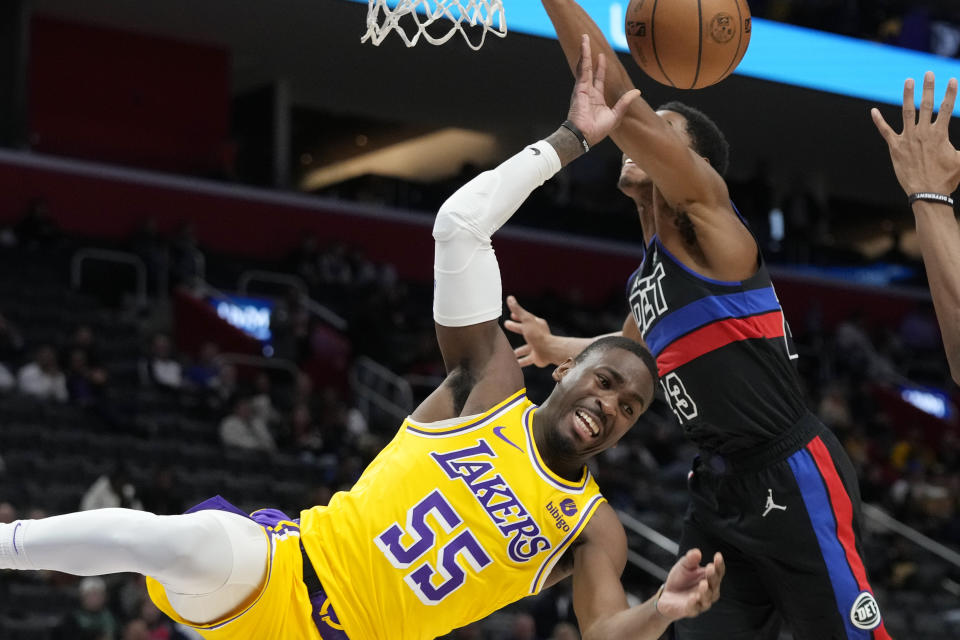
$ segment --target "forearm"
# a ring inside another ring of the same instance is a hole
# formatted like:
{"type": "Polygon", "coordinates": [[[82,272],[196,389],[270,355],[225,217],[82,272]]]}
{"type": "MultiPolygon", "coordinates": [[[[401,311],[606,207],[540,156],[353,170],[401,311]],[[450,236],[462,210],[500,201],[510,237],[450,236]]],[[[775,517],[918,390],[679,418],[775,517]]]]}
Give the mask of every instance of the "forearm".
{"type": "Polygon", "coordinates": [[[583,633],[583,640],[619,640],[623,638],[629,638],[637,640],[657,640],[667,629],[672,622],[656,611],[656,598],[651,598],[640,605],[629,608],[607,617],[603,620],[594,624],[583,633]]]}
{"type": "MultiPolygon", "coordinates": [[[[701,167],[699,161],[675,130],[641,97],[632,101],[621,123],[609,133],[609,137],[618,147],[650,176],[668,202],[675,206],[684,203],[725,203],[728,197],[725,186],[701,167]]],[[[579,59],[578,48],[583,33],[589,35],[592,47],[604,55],[607,61],[607,76],[604,92],[606,103],[612,104],[628,91],[635,88],[631,78],[596,23],[574,0],[541,0],[552,22],[570,67],[575,70],[579,59]]],[[[715,215],[711,212],[702,223],[714,223],[715,215]]]]}
{"type": "Polygon", "coordinates": [[[960,230],[951,207],[941,204],[917,200],[913,207],[922,254],[951,372],[955,381],[960,385],[960,230]]]}
{"type": "Polygon", "coordinates": [[[441,206],[434,225],[435,257],[434,320],[444,327],[465,327],[499,318],[502,310],[502,295],[499,268],[491,241],[493,234],[514,214],[533,191],[583,152],[580,142],[571,132],[562,127],[544,140],[534,144],[508,159],[492,170],[484,172],[459,189],[441,206]]]}

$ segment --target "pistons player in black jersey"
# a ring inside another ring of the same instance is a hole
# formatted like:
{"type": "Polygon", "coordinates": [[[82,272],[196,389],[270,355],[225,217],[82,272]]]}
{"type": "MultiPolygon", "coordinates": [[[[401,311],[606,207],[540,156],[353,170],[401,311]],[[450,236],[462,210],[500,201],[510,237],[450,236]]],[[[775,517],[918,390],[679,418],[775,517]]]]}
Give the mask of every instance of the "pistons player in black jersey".
{"type": "MultiPolygon", "coordinates": [[[[643,262],[627,283],[630,311],[621,334],[646,343],[657,359],[661,389],[686,434],[700,449],[689,479],[691,498],[681,534],[680,554],[693,547],[724,553],[729,569],[718,603],[702,616],[675,624],[678,639],[775,640],[785,619],[798,640],[889,638],[862,561],[860,535],[861,505],[855,470],[836,438],[807,408],[795,369],[791,335],[756,241],[731,202],[723,174],[727,166],[728,146],[721,132],[705,114],[680,103],[668,103],[655,112],[643,99],[637,99],[611,137],[625,154],[618,187],[636,203],[646,245],[643,262]]],[[[511,296],[508,329],[523,335],[527,342],[516,350],[521,365],[560,364],[592,339],[552,336],[546,322],[524,310],[511,296]]],[[[611,62],[618,60],[591,18],[572,0],[542,0],[571,66],[576,63],[581,33],[589,34],[596,50],[604,51],[611,62]]],[[[606,82],[608,104],[633,86],[622,65],[610,65],[606,82]]]]}

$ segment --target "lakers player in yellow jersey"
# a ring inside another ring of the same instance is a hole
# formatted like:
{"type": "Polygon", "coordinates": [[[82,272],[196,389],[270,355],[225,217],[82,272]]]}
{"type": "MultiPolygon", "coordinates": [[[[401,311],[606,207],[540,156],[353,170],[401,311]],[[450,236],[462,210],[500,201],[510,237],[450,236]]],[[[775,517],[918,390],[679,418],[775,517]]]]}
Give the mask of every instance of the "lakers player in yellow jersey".
{"type": "Polygon", "coordinates": [[[434,319],[448,377],[411,415],[350,491],[336,494],[327,506],[304,510],[296,520],[272,509],[245,514],[218,496],[179,516],[160,516],[115,508],[0,525],[0,568],[57,570],[82,575],[127,571],[147,574],[150,596],[165,613],[211,639],[302,640],[432,639],[572,575],[574,607],[584,638],[659,638],[673,620],[698,614],[716,601],[725,567],[719,554],[703,567],[696,549],[677,561],[657,596],[631,609],[619,579],[627,558],[625,532],[584,464],[588,459],[619,441],[653,399],[656,365],[643,346],[623,338],[603,338],[555,369],[556,388],[539,408],[526,399],[520,367],[498,322],[502,306],[499,270],[489,239],[536,187],[609,133],[637,92],[627,94],[611,109],[603,101],[604,60],[600,58],[595,76],[586,38],[568,119],[555,133],[466,184],[442,206],[433,229],[436,242],[434,319]]]}

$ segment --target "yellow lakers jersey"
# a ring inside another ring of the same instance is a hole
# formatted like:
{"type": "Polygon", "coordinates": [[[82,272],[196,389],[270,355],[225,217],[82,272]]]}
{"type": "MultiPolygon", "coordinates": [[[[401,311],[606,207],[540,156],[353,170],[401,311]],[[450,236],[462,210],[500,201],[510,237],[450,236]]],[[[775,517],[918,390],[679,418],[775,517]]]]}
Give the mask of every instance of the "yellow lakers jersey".
{"type": "Polygon", "coordinates": [[[435,638],[526,596],[539,592],[550,572],[604,500],[587,468],[577,482],[568,481],[551,472],[542,461],[532,437],[532,418],[536,409],[522,390],[482,415],[421,425],[408,417],[391,443],[373,461],[351,491],[334,494],[328,507],[317,507],[301,512],[301,540],[348,636],[358,640],[435,638]]]}

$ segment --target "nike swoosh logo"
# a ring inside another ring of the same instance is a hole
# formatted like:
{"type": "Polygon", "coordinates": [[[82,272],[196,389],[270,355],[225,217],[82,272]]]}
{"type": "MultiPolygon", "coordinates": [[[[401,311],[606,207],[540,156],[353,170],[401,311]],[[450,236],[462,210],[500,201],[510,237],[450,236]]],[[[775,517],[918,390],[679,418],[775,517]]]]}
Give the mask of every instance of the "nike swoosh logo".
{"type": "Polygon", "coordinates": [[[541,155],[541,151],[538,148],[534,147],[529,147],[530,150],[537,156],[541,155]]]}
{"type": "Polygon", "coordinates": [[[493,433],[499,438],[508,444],[512,446],[522,452],[524,450],[518,446],[506,437],[502,432],[505,428],[505,426],[497,426],[493,428],[493,433]]]}

